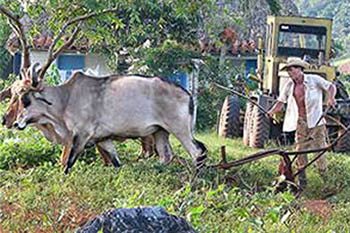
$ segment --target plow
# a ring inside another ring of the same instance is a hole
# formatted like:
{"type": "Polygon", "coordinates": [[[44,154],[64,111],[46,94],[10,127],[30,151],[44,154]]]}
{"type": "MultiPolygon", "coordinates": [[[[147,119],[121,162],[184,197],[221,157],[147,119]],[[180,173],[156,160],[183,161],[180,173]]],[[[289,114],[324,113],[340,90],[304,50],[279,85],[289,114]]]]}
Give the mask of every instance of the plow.
{"type": "MultiPolygon", "coordinates": [[[[328,151],[333,151],[339,141],[345,137],[350,130],[350,125],[345,125],[338,119],[331,114],[335,112],[339,115],[338,108],[326,107],[324,112],[318,121],[316,125],[324,118],[333,122],[342,130],[339,131],[327,136],[329,137],[337,135],[326,147],[304,150],[295,151],[286,149],[273,148],[264,150],[233,161],[228,161],[227,158],[226,147],[221,145],[221,158],[220,163],[209,165],[209,167],[226,170],[237,167],[269,157],[278,155],[281,159],[278,167],[279,175],[283,177],[282,182],[279,183],[276,189],[278,191],[284,191],[290,184],[292,193],[299,195],[302,190],[301,187],[297,185],[295,181],[298,176],[313,164],[328,151]],[[298,156],[305,155],[306,154],[315,153],[314,158],[308,162],[302,167],[294,171],[293,166],[294,162],[296,161],[298,156]]],[[[234,90],[214,82],[213,85],[223,90],[231,92],[231,94],[235,95],[246,100],[250,103],[258,108],[262,113],[266,115],[267,111],[264,107],[260,105],[254,100],[234,90]]],[[[318,139],[309,137],[307,140],[296,143],[294,145],[298,144],[309,143],[318,139]]],[[[279,123],[277,119],[271,117],[271,121],[275,123],[279,123]]],[[[339,108],[345,109],[344,106],[339,108]]],[[[344,101],[339,104],[344,104],[344,101]]]]}

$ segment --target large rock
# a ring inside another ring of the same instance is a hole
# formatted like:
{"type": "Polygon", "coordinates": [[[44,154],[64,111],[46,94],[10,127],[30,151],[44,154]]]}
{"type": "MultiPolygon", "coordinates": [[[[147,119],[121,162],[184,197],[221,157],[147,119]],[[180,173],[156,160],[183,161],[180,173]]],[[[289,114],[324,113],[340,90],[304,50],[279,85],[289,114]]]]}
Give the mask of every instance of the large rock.
{"type": "Polygon", "coordinates": [[[121,208],[110,210],[102,214],[91,220],[82,227],[77,230],[77,233],[95,233],[99,232],[108,233],[117,233],[121,232],[130,233],[128,232],[147,233],[194,233],[195,231],[184,219],[167,213],[162,207],[145,207],[143,208],[121,208]]]}

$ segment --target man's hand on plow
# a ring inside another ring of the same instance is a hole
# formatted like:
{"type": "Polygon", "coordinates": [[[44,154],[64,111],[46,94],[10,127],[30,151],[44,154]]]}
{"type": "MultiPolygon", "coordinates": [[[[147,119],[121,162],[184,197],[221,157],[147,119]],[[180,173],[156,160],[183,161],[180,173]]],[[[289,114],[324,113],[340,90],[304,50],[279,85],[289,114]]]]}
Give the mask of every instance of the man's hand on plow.
{"type": "Polygon", "coordinates": [[[279,149],[270,149],[261,151],[250,155],[241,159],[228,162],[226,157],[226,153],[225,146],[221,146],[221,153],[222,159],[218,164],[210,165],[209,167],[224,169],[229,169],[235,167],[267,157],[274,155],[279,155],[282,157],[279,166],[279,174],[282,179],[277,185],[276,190],[277,192],[284,191],[290,184],[291,191],[298,197],[302,190],[295,182],[295,178],[307,168],[320,158],[323,154],[332,149],[343,136],[350,130],[350,126],[345,127],[344,125],[340,125],[344,130],[341,135],[336,138],[333,142],[326,147],[315,149],[306,150],[298,151],[290,151],[279,149]],[[292,167],[292,165],[295,160],[297,156],[303,155],[309,153],[317,153],[315,157],[308,163],[303,167],[299,169],[294,173],[292,167]],[[295,156],[291,161],[290,156],[295,156]]]}

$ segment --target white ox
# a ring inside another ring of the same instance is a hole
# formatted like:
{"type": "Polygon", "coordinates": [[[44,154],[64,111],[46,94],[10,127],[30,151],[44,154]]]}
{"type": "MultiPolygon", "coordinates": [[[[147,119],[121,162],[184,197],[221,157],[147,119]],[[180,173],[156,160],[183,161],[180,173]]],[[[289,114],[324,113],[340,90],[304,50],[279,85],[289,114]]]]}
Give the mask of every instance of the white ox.
{"type": "Polygon", "coordinates": [[[51,140],[64,145],[67,157],[65,173],[68,173],[80,153],[89,145],[97,145],[104,154],[109,157],[115,168],[120,166],[119,158],[111,140],[118,139],[144,137],[153,135],[158,153],[164,163],[168,163],[173,155],[169,141],[169,133],[173,134],[179,140],[190,155],[198,168],[203,165],[206,158],[206,148],[202,143],[194,139],[192,131],[193,103],[191,95],[185,90],[174,84],[157,77],[125,76],[92,77],[79,72],[73,75],[70,80],[62,85],[52,87],[33,81],[32,86],[22,93],[20,100],[22,106],[17,116],[15,127],[22,129],[31,124],[42,130],[44,134],[48,134],[47,127],[50,127],[50,134],[51,140]]]}

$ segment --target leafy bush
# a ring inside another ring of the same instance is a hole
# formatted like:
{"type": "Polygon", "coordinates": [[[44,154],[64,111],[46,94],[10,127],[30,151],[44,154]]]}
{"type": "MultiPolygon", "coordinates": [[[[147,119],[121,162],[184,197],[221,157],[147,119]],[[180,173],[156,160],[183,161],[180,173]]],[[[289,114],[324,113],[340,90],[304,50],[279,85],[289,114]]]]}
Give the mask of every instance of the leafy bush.
{"type": "Polygon", "coordinates": [[[142,57],[142,59],[135,59],[132,68],[130,68],[129,72],[134,73],[140,73],[148,75],[153,76],[169,77],[177,71],[184,71],[190,73],[194,68],[193,64],[192,59],[197,58],[201,55],[200,54],[187,46],[183,45],[179,43],[174,40],[167,39],[158,47],[154,47],[138,48],[133,52],[133,56],[138,57],[142,57]]]}
{"type": "Polygon", "coordinates": [[[14,74],[11,74],[7,77],[9,78],[4,79],[0,79],[0,90],[2,90],[10,86],[17,78],[18,77],[14,74]]]}
{"type": "Polygon", "coordinates": [[[198,98],[197,121],[196,128],[201,131],[213,130],[216,126],[221,108],[223,102],[226,96],[231,94],[228,92],[217,88],[212,84],[215,82],[225,86],[233,85],[237,88],[241,88],[241,85],[236,78],[237,74],[241,74],[243,67],[239,67],[230,59],[224,59],[223,65],[220,65],[219,57],[215,56],[207,56],[202,58],[203,62],[199,69],[199,83],[198,98]]]}
{"type": "Polygon", "coordinates": [[[59,70],[56,64],[52,64],[48,70],[45,76],[45,80],[48,84],[53,86],[57,85],[61,83],[61,79],[60,77],[59,70]]]}
{"type": "Polygon", "coordinates": [[[47,162],[54,162],[58,159],[59,151],[60,151],[58,147],[53,145],[49,142],[38,132],[32,129],[27,129],[24,131],[8,130],[1,127],[0,138],[0,169],[8,169],[14,167],[30,167],[37,166],[43,164],[47,162]]]}
{"type": "Polygon", "coordinates": [[[6,44],[6,42],[11,32],[9,25],[7,24],[5,19],[4,18],[0,18],[0,26],[1,24],[0,31],[0,44],[3,46],[0,46],[0,58],[1,56],[0,63],[0,79],[6,79],[12,67],[11,62],[11,56],[8,51],[7,51],[5,46],[2,45],[6,44]]]}
{"type": "Polygon", "coordinates": [[[342,74],[338,79],[343,83],[348,94],[350,94],[350,75],[348,75],[342,74]]]}

